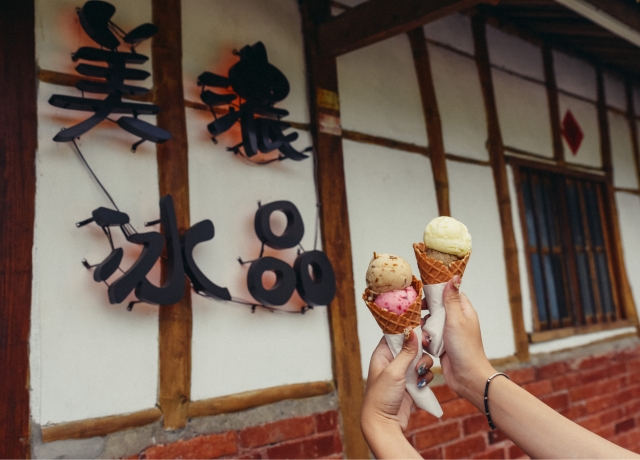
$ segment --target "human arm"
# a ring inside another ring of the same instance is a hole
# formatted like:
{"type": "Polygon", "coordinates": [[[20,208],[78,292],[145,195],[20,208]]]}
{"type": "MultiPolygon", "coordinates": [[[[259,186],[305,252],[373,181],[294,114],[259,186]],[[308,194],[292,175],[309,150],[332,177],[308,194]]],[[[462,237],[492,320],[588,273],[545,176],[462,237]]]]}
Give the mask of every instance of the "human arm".
{"type": "MultiPolygon", "coordinates": [[[[413,402],[406,390],[406,371],[418,352],[418,340],[412,330],[395,360],[384,338],[380,342],[374,351],[371,359],[361,415],[361,428],[367,444],[376,458],[422,458],[407,440],[403,433],[407,426],[411,408],[413,402]]],[[[418,379],[424,379],[426,384],[434,378],[430,370],[434,362],[428,355],[424,355],[416,365],[419,375],[418,379]]]]}
{"type": "MultiPolygon", "coordinates": [[[[637,454],[622,448],[570,421],[503,376],[498,376],[491,380],[488,395],[489,411],[494,424],[528,455],[533,458],[640,458],[637,454]]],[[[455,279],[447,283],[443,296],[446,312],[444,335],[446,353],[441,356],[441,364],[445,380],[452,390],[469,401],[484,414],[484,392],[487,379],[496,372],[484,353],[477,314],[465,294],[458,291],[453,284],[460,280],[455,279]]]]}

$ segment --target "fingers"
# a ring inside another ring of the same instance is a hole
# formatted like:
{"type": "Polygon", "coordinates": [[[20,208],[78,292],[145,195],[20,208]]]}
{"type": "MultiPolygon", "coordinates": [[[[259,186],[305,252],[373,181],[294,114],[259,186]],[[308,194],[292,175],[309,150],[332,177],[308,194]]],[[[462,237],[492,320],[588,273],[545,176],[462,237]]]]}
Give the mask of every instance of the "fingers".
{"type": "Polygon", "coordinates": [[[459,276],[456,275],[446,283],[443,294],[443,301],[447,315],[456,318],[462,316],[462,311],[459,288],[461,280],[459,276]]]}
{"type": "Polygon", "coordinates": [[[391,372],[397,373],[397,375],[404,375],[409,366],[418,353],[418,339],[413,330],[407,328],[408,334],[404,342],[401,350],[388,367],[391,372]]]}
{"type": "Polygon", "coordinates": [[[389,363],[393,360],[393,356],[384,337],[383,336],[379,343],[375,348],[371,358],[369,369],[368,377],[371,381],[375,380],[389,363]]]}
{"type": "MultiPolygon", "coordinates": [[[[422,336],[422,343],[423,349],[426,349],[430,344],[432,340],[432,337],[423,331],[422,336]]],[[[423,321],[422,326],[424,326],[424,322],[423,321]]]]}
{"type": "Polygon", "coordinates": [[[418,373],[417,382],[418,388],[424,388],[427,384],[433,380],[434,376],[433,372],[430,370],[433,365],[433,359],[428,355],[424,355],[418,362],[416,366],[417,375],[418,373]]]}
{"type": "Polygon", "coordinates": [[[462,292],[459,293],[460,298],[460,302],[461,310],[464,316],[467,317],[473,317],[477,314],[475,310],[471,304],[467,296],[462,292]]]}

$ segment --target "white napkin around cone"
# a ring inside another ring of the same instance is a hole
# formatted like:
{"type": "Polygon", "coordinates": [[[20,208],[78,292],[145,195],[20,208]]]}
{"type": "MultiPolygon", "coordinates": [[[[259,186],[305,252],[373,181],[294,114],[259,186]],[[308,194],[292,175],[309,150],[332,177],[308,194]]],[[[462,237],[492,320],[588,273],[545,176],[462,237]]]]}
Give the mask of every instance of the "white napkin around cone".
{"type": "Polygon", "coordinates": [[[443,294],[446,283],[440,283],[438,284],[424,284],[423,290],[427,307],[430,314],[422,328],[423,332],[431,337],[431,341],[429,345],[425,350],[434,357],[440,357],[445,351],[444,347],[443,334],[446,316],[443,300],[443,294]]]}
{"type": "MultiPolygon", "coordinates": [[[[421,327],[417,326],[414,330],[414,332],[418,338],[419,351],[407,370],[406,375],[406,389],[418,407],[439,418],[443,413],[442,409],[433,391],[427,386],[418,389],[418,376],[416,368],[417,363],[423,355],[421,335],[421,327]]],[[[404,343],[404,334],[385,334],[386,341],[394,357],[400,352],[404,343]]]]}

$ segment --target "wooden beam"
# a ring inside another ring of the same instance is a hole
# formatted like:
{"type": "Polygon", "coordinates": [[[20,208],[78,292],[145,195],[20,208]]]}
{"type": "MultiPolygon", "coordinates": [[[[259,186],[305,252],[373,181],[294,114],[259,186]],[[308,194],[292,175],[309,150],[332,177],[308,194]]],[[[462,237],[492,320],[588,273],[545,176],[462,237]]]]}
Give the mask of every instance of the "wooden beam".
{"type": "Polygon", "coordinates": [[[415,153],[426,156],[430,156],[430,149],[427,147],[421,146],[414,144],[387,138],[349,130],[342,130],[342,138],[353,141],[363,143],[382,146],[392,149],[415,153]]]}
{"type": "Polygon", "coordinates": [[[597,9],[612,17],[618,21],[628,26],[636,31],[640,31],[640,10],[637,4],[633,5],[628,2],[621,0],[586,0],[586,2],[591,4],[597,9]]]}
{"type": "Polygon", "coordinates": [[[0,140],[0,217],[0,367],[2,374],[0,381],[0,458],[28,458],[30,454],[29,341],[32,292],[32,253],[34,230],[36,176],[35,163],[37,144],[36,74],[34,1],[10,0],[0,2],[0,61],[4,63],[2,84],[4,88],[0,92],[0,125],[2,129],[0,140]]]}
{"type": "Polygon", "coordinates": [[[325,252],[332,264],[336,275],[336,295],[328,308],[331,335],[333,371],[342,424],[344,454],[346,458],[369,458],[369,451],[360,429],[360,414],[363,398],[363,382],[358,334],[348,210],[347,205],[342,143],[340,132],[340,118],[336,61],[335,57],[320,57],[317,45],[318,24],[329,19],[331,15],[329,0],[300,0],[310,99],[311,130],[317,163],[317,178],[320,207],[322,243],[325,252]]]}
{"type": "MultiPolygon", "coordinates": [[[[152,0],[152,21],[159,29],[152,42],[152,58],[155,101],[162,109],[157,116],[157,125],[172,133],[172,139],[157,146],[157,155],[160,196],[172,194],[176,213],[178,230],[182,233],[190,227],[188,165],[188,150],[183,86],[182,55],[181,0],[152,0]]],[[[163,414],[165,430],[174,430],[186,426],[190,396],[192,323],[191,292],[189,283],[185,283],[185,292],[181,301],[173,305],[164,305],[159,308],[159,378],[158,401],[163,414]]],[[[162,264],[162,279],[165,280],[167,267],[164,258],[162,264]]]]}
{"type": "Polygon", "coordinates": [[[293,384],[245,392],[226,396],[191,402],[188,413],[190,418],[216,415],[242,411],[286,400],[307,398],[324,395],[328,394],[335,390],[333,382],[308,382],[310,383],[293,384]]]}
{"type": "Polygon", "coordinates": [[[431,166],[434,180],[439,216],[451,216],[448,179],[442,127],[432,75],[429,55],[423,28],[419,27],[408,32],[415,67],[419,86],[423,111],[429,143],[431,166]]]}
{"type": "Polygon", "coordinates": [[[486,36],[485,15],[481,13],[472,16],[472,26],[478,72],[483,95],[488,129],[488,150],[494,178],[502,233],[507,280],[507,284],[516,351],[516,355],[520,361],[528,361],[529,357],[528,337],[524,327],[518,258],[518,252],[515,238],[504,151],[492,79],[486,36]]]}
{"type": "Polygon", "coordinates": [[[392,0],[369,0],[333,18],[329,17],[318,25],[317,46],[319,54],[324,57],[337,56],[372,44],[419,27],[427,23],[444,17],[480,3],[483,0],[392,0]]]}
{"type": "Polygon", "coordinates": [[[638,320],[634,301],[626,271],[619,224],[619,215],[615,199],[613,180],[613,166],[609,127],[605,97],[604,80],[602,68],[598,66],[596,70],[597,84],[597,111],[603,169],[605,173],[605,194],[604,201],[606,216],[609,224],[613,242],[612,254],[613,264],[612,282],[621,295],[622,309],[625,313],[625,318],[636,323],[638,320]]]}
{"type": "Polygon", "coordinates": [[[72,439],[85,439],[100,436],[105,436],[109,434],[128,429],[144,426],[158,421],[162,416],[162,412],[157,408],[152,408],[129,414],[104,417],[71,422],[53,425],[42,428],[42,442],[47,443],[61,440],[72,439]]]}
{"type": "Polygon", "coordinates": [[[547,42],[542,47],[543,57],[543,62],[548,103],[550,123],[552,137],[554,160],[561,164],[564,163],[564,149],[561,134],[561,121],[558,96],[558,90],[556,82],[553,60],[553,56],[551,47],[547,42]]]}
{"type": "Polygon", "coordinates": [[[634,86],[632,81],[626,78],[625,83],[625,91],[627,106],[626,114],[625,115],[629,124],[634,162],[638,187],[640,187],[640,147],[638,139],[638,131],[635,116],[634,98],[633,91],[634,86]]]}

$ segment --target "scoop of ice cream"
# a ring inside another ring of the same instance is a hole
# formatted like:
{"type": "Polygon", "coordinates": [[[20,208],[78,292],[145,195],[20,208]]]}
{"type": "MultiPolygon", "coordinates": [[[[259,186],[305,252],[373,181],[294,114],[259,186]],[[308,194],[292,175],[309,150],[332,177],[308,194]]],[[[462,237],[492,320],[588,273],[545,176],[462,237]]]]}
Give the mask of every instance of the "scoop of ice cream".
{"type": "Polygon", "coordinates": [[[458,256],[441,252],[431,248],[427,248],[425,252],[427,257],[437,260],[441,261],[444,265],[449,266],[453,262],[461,260],[458,256]]]}
{"type": "Polygon", "coordinates": [[[461,258],[471,251],[471,237],[466,226],[460,222],[450,217],[442,216],[434,219],[426,226],[424,233],[424,243],[427,248],[435,249],[440,252],[457,256],[461,258]]]}
{"type": "Polygon", "coordinates": [[[374,302],[378,306],[390,312],[400,315],[404,314],[415,301],[417,297],[417,294],[415,290],[412,286],[408,286],[407,288],[383,293],[377,296],[374,302]]]}
{"type": "Polygon", "coordinates": [[[366,283],[368,288],[375,293],[379,294],[391,291],[404,289],[411,284],[412,278],[412,271],[410,266],[407,261],[400,257],[389,254],[375,254],[369,265],[366,275],[366,283]]]}

